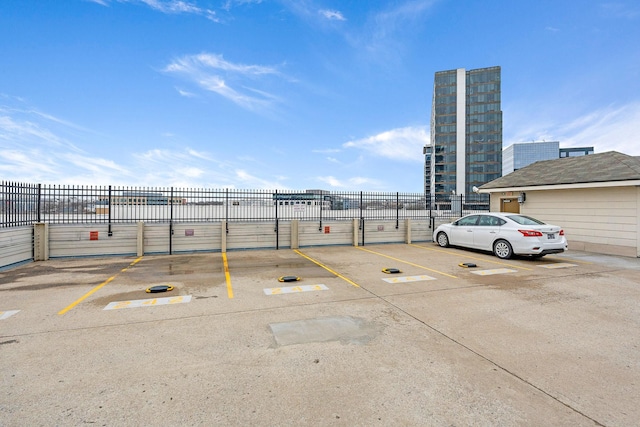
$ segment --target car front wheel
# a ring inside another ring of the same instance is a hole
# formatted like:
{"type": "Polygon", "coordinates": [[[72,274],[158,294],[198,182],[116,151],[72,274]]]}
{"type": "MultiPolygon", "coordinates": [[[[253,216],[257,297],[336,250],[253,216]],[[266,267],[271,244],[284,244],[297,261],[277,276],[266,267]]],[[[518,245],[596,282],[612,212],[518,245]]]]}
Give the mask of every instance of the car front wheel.
{"type": "Polygon", "coordinates": [[[499,240],[494,243],[493,251],[496,256],[501,259],[509,259],[513,255],[513,251],[512,247],[508,241],[504,240],[499,240]]]}
{"type": "Polygon", "coordinates": [[[449,246],[449,242],[448,237],[445,232],[439,232],[437,236],[437,243],[442,247],[447,247],[449,246]]]}

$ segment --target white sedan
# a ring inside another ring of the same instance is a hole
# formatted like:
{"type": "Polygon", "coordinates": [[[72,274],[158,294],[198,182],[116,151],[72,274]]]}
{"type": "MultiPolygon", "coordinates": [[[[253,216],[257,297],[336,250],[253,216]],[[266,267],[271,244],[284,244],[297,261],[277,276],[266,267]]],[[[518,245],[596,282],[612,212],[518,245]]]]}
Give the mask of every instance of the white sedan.
{"type": "Polygon", "coordinates": [[[568,246],[563,230],[558,226],[547,224],[534,218],[519,214],[505,213],[483,213],[467,215],[449,224],[443,224],[437,227],[433,234],[433,238],[442,248],[450,245],[490,251],[502,259],[507,259],[514,255],[529,255],[535,257],[541,257],[548,254],[565,252],[568,246]]]}

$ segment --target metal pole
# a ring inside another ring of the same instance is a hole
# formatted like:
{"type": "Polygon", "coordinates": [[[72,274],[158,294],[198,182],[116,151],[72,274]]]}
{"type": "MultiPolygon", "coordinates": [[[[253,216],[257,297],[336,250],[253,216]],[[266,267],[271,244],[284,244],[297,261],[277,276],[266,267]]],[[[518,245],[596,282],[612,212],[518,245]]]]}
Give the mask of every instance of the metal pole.
{"type": "Polygon", "coordinates": [[[113,233],[112,232],[112,226],[111,222],[112,216],[112,187],[113,186],[109,185],[108,190],[108,236],[111,237],[113,233]]]}
{"type": "Polygon", "coordinates": [[[41,184],[38,184],[37,191],[37,221],[38,223],[41,222],[41,184]]]}
{"type": "Polygon", "coordinates": [[[275,227],[274,231],[276,234],[276,250],[280,249],[279,248],[279,232],[278,211],[278,192],[279,191],[275,190],[275,227]]]}
{"type": "Polygon", "coordinates": [[[319,224],[319,231],[322,231],[322,215],[324,199],[324,195],[321,194],[320,197],[320,205],[319,224]]]}
{"type": "Polygon", "coordinates": [[[173,226],[173,187],[171,187],[170,192],[170,198],[168,202],[169,202],[170,208],[170,213],[169,232],[169,254],[172,255],[172,246],[173,226]]]}
{"type": "Polygon", "coordinates": [[[399,194],[397,191],[396,196],[396,227],[394,228],[398,229],[399,227],[399,194]]]}

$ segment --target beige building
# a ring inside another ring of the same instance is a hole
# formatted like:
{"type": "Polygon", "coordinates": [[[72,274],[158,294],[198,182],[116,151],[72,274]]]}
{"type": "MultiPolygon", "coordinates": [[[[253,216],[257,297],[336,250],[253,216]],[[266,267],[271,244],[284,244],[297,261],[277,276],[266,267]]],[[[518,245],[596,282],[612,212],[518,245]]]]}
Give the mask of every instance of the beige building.
{"type": "Polygon", "coordinates": [[[517,212],[564,227],[570,249],[635,257],[640,257],[640,158],[612,151],[580,157],[564,158],[537,162],[481,186],[478,192],[490,194],[490,211],[517,212]]]}

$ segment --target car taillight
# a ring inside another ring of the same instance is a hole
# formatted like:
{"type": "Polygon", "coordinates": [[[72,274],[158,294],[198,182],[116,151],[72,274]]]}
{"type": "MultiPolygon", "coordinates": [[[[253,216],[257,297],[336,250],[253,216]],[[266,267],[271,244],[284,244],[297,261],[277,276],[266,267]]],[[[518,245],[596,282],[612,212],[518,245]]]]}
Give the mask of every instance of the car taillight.
{"type": "Polygon", "coordinates": [[[565,235],[564,230],[560,230],[559,234],[560,236],[564,236],[565,235]]]}
{"type": "Polygon", "coordinates": [[[538,231],[534,230],[517,230],[525,237],[542,237],[542,233],[538,231]]]}

